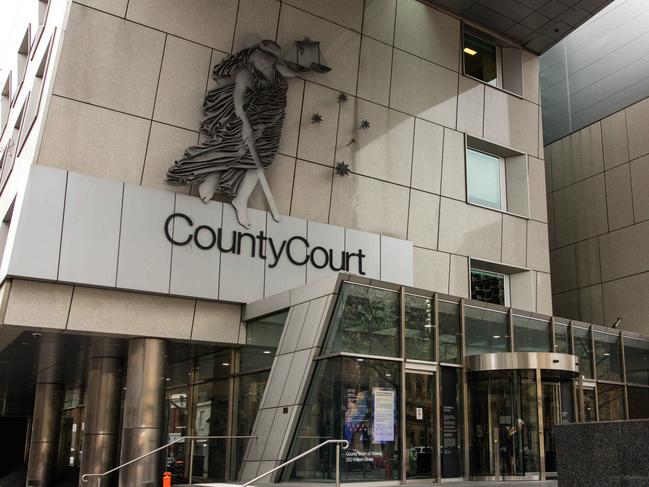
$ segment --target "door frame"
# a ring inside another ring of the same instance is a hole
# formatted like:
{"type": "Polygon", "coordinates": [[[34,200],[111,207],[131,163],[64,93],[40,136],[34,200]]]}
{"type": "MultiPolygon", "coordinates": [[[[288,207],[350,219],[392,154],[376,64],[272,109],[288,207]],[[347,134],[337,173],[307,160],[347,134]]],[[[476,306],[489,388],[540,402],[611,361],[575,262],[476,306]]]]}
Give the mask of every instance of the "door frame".
{"type": "Polygon", "coordinates": [[[435,482],[440,482],[439,450],[440,450],[439,430],[440,426],[439,415],[439,375],[437,365],[433,363],[415,360],[405,360],[403,367],[403,378],[401,388],[402,406],[401,425],[401,483],[424,483],[428,481],[435,482]],[[433,476],[429,479],[407,479],[407,438],[406,425],[407,421],[406,406],[407,402],[406,391],[406,375],[413,374],[432,376],[434,377],[433,390],[434,395],[432,409],[435,413],[434,442],[434,456],[436,463],[433,476]]]}

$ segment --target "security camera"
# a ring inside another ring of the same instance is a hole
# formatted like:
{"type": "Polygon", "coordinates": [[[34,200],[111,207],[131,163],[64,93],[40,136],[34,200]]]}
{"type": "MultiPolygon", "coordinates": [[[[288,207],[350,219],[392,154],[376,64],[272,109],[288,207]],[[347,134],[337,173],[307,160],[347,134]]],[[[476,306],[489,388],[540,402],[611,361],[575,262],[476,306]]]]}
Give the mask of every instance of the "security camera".
{"type": "Polygon", "coordinates": [[[620,317],[618,317],[614,323],[613,322],[612,328],[617,329],[619,328],[622,322],[622,318],[620,317]]]}
{"type": "Polygon", "coordinates": [[[38,332],[34,332],[31,334],[34,339],[39,339],[42,335],[42,333],[38,332]]]}

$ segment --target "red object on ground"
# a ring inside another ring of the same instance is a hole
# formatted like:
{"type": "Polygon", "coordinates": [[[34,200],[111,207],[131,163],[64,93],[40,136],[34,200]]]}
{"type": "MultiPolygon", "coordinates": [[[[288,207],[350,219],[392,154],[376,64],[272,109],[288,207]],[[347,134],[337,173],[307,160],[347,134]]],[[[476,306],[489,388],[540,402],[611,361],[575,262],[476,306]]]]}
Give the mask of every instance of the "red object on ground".
{"type": "Polygon", "coordinates": [[[164,472],[163,477],[163,487],[171,487],[172,483],[172,474],[169,472],[164,472]]]}

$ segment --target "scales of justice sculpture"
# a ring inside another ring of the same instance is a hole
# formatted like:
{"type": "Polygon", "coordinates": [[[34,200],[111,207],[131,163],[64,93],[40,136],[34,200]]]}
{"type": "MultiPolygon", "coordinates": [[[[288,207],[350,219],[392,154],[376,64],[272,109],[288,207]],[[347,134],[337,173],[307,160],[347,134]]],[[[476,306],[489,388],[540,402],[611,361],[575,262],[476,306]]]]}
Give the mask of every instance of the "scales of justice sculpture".
{"type": "Polygon", "coordinates": [[[278,149],[285,115],[288,83],[285,79],[307,71],[326,72],[331,69],[322,63],[319,43],[307,38],[294,43],[285,60],[281,59],[281,47],[272,40],[250,41],[248,47],[223,59],[213,70],[213,78],[217,83],[216,87],[208,91],[203,103],[204,117],[199,130],[207,137],[203,142],[186,149],[183,158],[176,161],[167,171],[166,182],[173,185],[199,184],[198,193],[203,202],[208,203],[217,192],[232,196],[232,204],[235,209],[239,223],[246,228],[250,226],[248,215],[248,200],[259,181],[274,220],[279,222],[279,213],[265,176],[265,169],[272,164],[278,149]]]}

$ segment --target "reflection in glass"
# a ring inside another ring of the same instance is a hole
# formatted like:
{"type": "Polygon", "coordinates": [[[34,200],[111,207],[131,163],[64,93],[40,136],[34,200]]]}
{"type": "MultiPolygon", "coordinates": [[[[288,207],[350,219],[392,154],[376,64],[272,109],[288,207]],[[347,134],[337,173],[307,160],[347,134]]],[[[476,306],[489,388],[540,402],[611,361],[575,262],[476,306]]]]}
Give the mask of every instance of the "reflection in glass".
{"type": "Polygon", "coordinates": [[[459,304],[442,301],[438,301],[439,336],[439,346],[440,362],[458,364],[461,359],[461,335],[460,308],[459,304]]]}
{"type": "MultiPolygon", "coordinates": [[[[337,357],[318,362],[314,377],[294,438],[289,457],[294,456],[329,438],[344,438],[350,442],[350,449],[341,452],[341,479],[345,482],[399,479],[400,475],[398,418],[399,414],[399,363],[348,357],[337,357]]],[[[288,467],[286,474],[290,480],[329,482],[335,481],[335,446],[323,448],[288,467]]]]}
{"type": "Polygon", "coordinates": [[[246,322],[246,344],[251,345],[277,347],[288,315],[288,310],[277,313],[254,320],[246,322]]]}
{"type": "Polygon", "coordinates": [[[625,363],[627,379],[628,382],[638,384],[649,385],[649,342],[625,337],[624,340],[625,363]]]}
{"type": "MultiPolygon", "coordinates": [[[[229,380],[221,380],[202,384],[194,386],[194,401],[193,408],[194,436],[223,436],[228,434],[227,429],[229,405],[229,380]]],[[[211,440],[196,440],[192,461],[193,467],[193,477],[212,480],[225,480],[226,462],[228,446],[226,440],[215,439],[211,440]]]]}
{"type": "Polygon", "coordinates": [[[470,306],[465,306],[465,311],[466,355],[474,355],[483,353],[498,352],[505,352],[509,350],[509,338],[507,320],[507,314],[483,308],[477,308],[470,306]]]}
{"type": "Polygon", "coordinates": [[[554,351],[558,353],[563,353],[570,354],[570,349],[569,327],[570,326],[555,322],[554,327],[555,342],[554,351]]]}
{"type": "Polygon", "coordinates": [[[435,430],[436,426],[434,403],[435,379],[433,374],[410,374],[406,375],[405,395],[406,399],[406,452],[407,456],[406,469],[406,479],[430,479],[437,475],[435,466],[436,456],[435,430]]]}
{"type": "Polygon", "coordinates": [[[484,302],[501,305],[505,306],[505,276],[502,274],[484,271],[475,269],[471,269],[471,299],[484,302]]]}
{"type": "Polygon", "coordinates": [[[608,421],[625,419],[624,402],[624,395],[623,386],[619,386],[615,385],[598,383],[597,390],[597,396],[599,411],[599,421],[608,421]]]}
{"type": "Polygon", "coordinates": [[[594,389],[584,389],[583,393],[584,401],[584,422],[593,422],[597,420],[596,414],[595,391],[594,389]]]}
{"type": "Polygon", "coordinates": [[[326,349],[329,352],[340,351],[374,355],[395,357],[399,355],[399,329],[400,301],[398,292],[344,283],[336,305],[333,324],[326,349]]]}
{"type": "Polygon", "coordinates": [[[501,203],[501,161],[499,157],[491,155],[471,149],[467,149],[466,153],[467,163],[467,189],[469,202],[496,209],[503,209],[501,203]]]}
{"type": "Polygon", "coordinates": [[[413,359],[431,361],[435,361],[434,340],[434,325],[432,299],[417,296],[405,295],[405,336],[406,358],[413,359]]]}
{"type": "Polygon", "coordinates": [[[196,382],[218,378],[224,378],[229,377],[231,368],[231,349],[223,349],[209,354],[198,357],[195,360],[193,382],[196,382]]]}
{"type": "Polygon", "coordinates": [[[579,369],[581,374],[586,378],[593,378],[592,366],[591,343],[590,333],[588,329],[573,327],[574,349],[574,353],[579,359],[579,369]]]}
{"type": "Polygon", "coordinates": [[[622,381],[622,361],[619,338],[619,335],[614,335],[602,333],[594,331],[593,336],[595,348],[595,367],[597,379],[615,381],[622,381]]]}
{"type": "Polygon", "coordinates": [[[546,321],[513,315],[514,337],[514,351],[537,352],[551,352],[551,346],[550,324],[546,321]]]}
{"type": "Polygon", "coordinates": [[[522,476],[540,471],[539,464],[538,423],[536,385],[534,372],[530,370],[518,370],[475,373],[469,375],[470,451],[471,476],[492,476],[496,474],[496,466],[500,475],[513,476],[522,476]]]}
{"type": "MultiPolygon", "coordinates": [[[[269,370],[257,373],[239,376],[235,378],[235,395],[234,400],[236,401],[233,411],[235,415],[235,435],[240,436],[247,436],[251,435],[254,423],[269,375],[269,370]]],[[[242,464],[243,456],[246,446],[249,442],[256,440],[239,439],[233,441],[233,447],[235,452],[234,467],[230,470],[234,473],[231,477],[236,478],[238,467],[242,464]]]]}
{"type": "Polygon", "coordinates": [[[632,387],[628,387],[627,390],[629,413],[629,419],[645,419],[649,418],[649,388],[632,387]]]}
{"type": "MultiPolygon", "coordinates": [[[[166,426],[167,435],[166,442],[171,442],[181,437],[189,434],[187,430],[188,424],[188,388],[178,388],[167,391],[165,396],[166,408],[166,426]]],[[[186,441],[183,440],[170,446],[166,451],[166,471],[169,471],[173,477],[184,477],[185,459],[188,451],[186,441]]]]}

